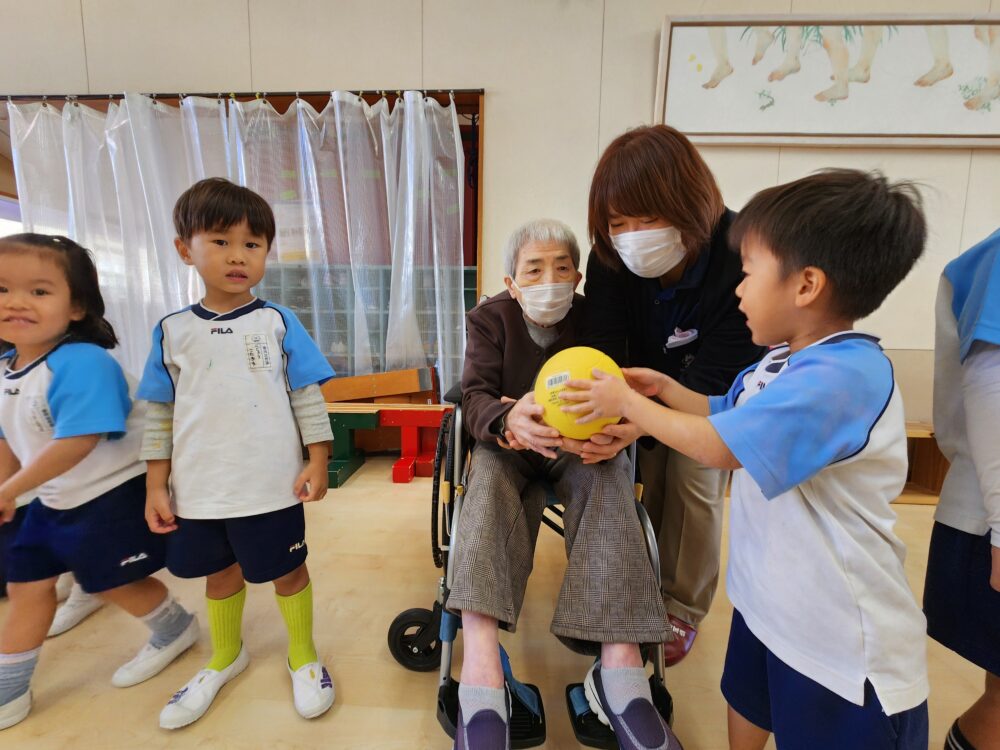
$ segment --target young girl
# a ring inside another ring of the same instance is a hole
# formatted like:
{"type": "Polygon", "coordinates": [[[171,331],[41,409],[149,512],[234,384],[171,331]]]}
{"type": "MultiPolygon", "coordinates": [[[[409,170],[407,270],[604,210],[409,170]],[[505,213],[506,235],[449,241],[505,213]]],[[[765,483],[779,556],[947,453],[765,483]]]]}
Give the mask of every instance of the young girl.
{"type": "Polygon", "coordinates": [[[0,240],[0,524],[13,520],[17,498],[31,491],[37,498],[28,507],[7,558],[9,609],[0,637],[0,730],[23,720],[31,709],[30,680],[55,611],[57,576],[70,570],[87,593],[96,593],[144,621],[153,633],[148,643],[113,676],[112,683],[123,688],[153,677],[197,640],[196,619],[175,601],[161,582],[148,576],[164,566],[164,540],[148,531],[144,518],[145,488],[144,466],[138,459],[140,436],[124,373],[107,351],[118,343],[112,327],[106,320],[95,268],[87,250],[67,238],[23,233],[0,240]]]}

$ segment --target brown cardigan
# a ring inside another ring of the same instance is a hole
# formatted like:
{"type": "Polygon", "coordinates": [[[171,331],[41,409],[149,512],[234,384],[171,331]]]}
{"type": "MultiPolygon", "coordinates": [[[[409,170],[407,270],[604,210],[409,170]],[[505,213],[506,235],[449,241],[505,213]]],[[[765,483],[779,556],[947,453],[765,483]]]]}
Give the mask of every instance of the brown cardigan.
{"type": "Polygon", "coordinates": [[[546,360],[554,353],[575,345],[584,314],[584,297],[575,294],[571,309],[564,320],[555,325],[560,335],[548,349],[541,348],[531,339],[520,305],[506,290],[478,304],[466,315],[467,341],[462,382],[462,408],[466,428],[476,440],[492,440],[499,436],[494,430],[496,421],[512,408],[512,404],[501,404],[500,396],[518,399],[533,388],[536,375],[546,360]]]}

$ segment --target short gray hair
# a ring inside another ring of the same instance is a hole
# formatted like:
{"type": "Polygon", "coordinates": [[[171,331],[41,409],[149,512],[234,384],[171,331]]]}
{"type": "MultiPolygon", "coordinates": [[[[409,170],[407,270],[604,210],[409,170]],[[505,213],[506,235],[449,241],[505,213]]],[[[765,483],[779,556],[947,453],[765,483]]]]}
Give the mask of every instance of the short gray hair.
{"type": "Polygon", "coordinates": [[[574,233],[569,226],[562,222],[554,219],[538,219],[528,222],[519,227],[512,233],[507,241],[505,249],[505,268],[508,276],[514,279],[520,250],[530,242],[545,242],[550,241],[562,243],[568,248],[575,268],[579,270],[580,260],[580,250],[574,233]]]}

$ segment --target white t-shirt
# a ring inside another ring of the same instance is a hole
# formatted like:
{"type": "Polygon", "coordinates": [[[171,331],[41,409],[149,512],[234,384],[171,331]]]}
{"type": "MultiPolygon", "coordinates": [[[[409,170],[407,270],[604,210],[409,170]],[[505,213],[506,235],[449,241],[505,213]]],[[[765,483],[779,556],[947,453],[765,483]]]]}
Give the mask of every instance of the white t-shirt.
{"type": "Polygon", "coordinates": [[[145,472],[145,464],[138,459],[141,436],[142,409],[132,408],[129,383],[120,366],[108,351],[94,344],[68,341],[58,345],[44,356],[15,370],[10,367],[16,352],[9,351],[0,360],[2,387],[0,399],[0,437],[4,438],[22,466],[27,466],[52,440],[87,435],[105,435],[93,451],[70,470],[42,485],[18,501],[38,496],[46,506],[61,510],[77,507],[145,472]]]}
{"type": "Polygon", "coordinates": [[[289,391],[324,382],[335,373],[293,313],[285,308],[259,299],[221,315],[196,304],[165,317],[153,331],[153,344],[138,391],[139,399],[174,404],[173,445],[170,486],[177,516],[194,519],[218,519],[256,515],[282,509],[300,502],[293,492],[294,482],[303,467],[302,444],[289,400],[289,391]]]}
{"type": "Polygon", "coordinates": [[[990,531],[992,546],[1000,546],[1000,386],[1000,234],[999,230],[948,264],[940,281],[936,311],[934,414],[935,435],[940,448],[951,464],[943,485],[934,520],[978,537],[990,531]]]}
{"type": "Polygon", "coordinates": [[[891,364],[874,337],[843,331],[791,355],[787,346],[774,349],[757,365],[740,374],[727,395],[710,398],[712,424],[743,468],[734,472],[727,591],[753,634],[777,657],[797,671],[854,704],[863,705],[865,680],[870,681],[887,715],[919,706],[928,696],[925,644],[926,621],[908,586],[903,567],[905,548],[893,531],[896,516],[889,504],[905,486],[907,451],[902,403],[894,382],[891,364]]]}

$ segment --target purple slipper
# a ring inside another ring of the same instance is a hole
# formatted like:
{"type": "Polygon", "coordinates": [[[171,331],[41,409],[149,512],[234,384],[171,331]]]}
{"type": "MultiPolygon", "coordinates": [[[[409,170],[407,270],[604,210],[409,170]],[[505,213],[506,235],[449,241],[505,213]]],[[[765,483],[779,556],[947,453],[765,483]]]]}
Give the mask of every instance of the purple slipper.
{"type": "Polygon", "coordinates": [[[506,720],[495,711],[486,709],[476,712],[468,723],[464,720],[461,705],[459,709],[455,737],[455,750],[510,750],[509,720],[511,711],[510,702],[510,695],[507,691],[507,715],[506,720]]]}
{"type": "Polygon", "coordinates": [[[650,701],[640,698],[633,699],[621,714],[614,714],[605,695],[600,673],[599,662],[595,663],[585,678],[584,687],[592,709],[601,721],[611,727],[622,750],[683,750],[682,745],[650,701]]]}

